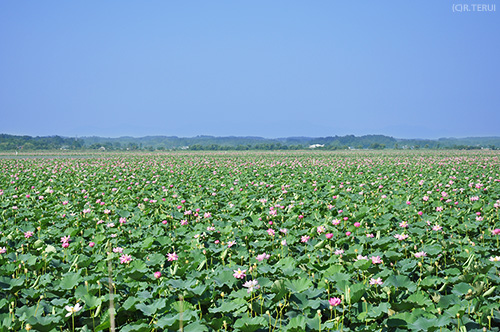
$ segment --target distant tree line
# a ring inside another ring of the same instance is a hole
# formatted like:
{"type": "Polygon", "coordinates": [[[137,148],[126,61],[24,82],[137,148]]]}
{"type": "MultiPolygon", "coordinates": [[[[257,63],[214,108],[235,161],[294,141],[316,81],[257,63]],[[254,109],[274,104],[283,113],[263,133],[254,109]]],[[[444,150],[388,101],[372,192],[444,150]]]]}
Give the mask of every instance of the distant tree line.
{"type": "Polygon", "coordinates": [[[237,151],[254,150],[295,150],[310,149],[312,145],[315,150],[330,150],[367,149],[375,150],[392,149],[414,150],[425,149],[447,149],[470,150],[488,148],[496,151],[500,146],[500,138],[494,137],[457,139],[451,138],[445,138],[437,140],[397,139],[382,135],[368,135],[357,137],[353,135],[314,138],[306,137],[295,137],[272,139],[266,139],[258,137],[224,137],[200,136],[189,138],[181,138],[173,136],[150,136],[138,138],[129,137],[113,138],[92,137],[72,138],[57,136],[37,137],[0,134],[0,151],[65,150],[84,150],[127,151],[153,151],[176,150],[207,151],[224,151],[233,150],[237,151]]]}
{"type": "Polygon", "coordinates": [[[76,150],[81,150],[84,146],[83,141],[73,138],[66,138],[58,136],[41,137],[21,136],[2,134],[0,134],[0,151],[17,150],[53,150],[57,149],[76,150]]]}

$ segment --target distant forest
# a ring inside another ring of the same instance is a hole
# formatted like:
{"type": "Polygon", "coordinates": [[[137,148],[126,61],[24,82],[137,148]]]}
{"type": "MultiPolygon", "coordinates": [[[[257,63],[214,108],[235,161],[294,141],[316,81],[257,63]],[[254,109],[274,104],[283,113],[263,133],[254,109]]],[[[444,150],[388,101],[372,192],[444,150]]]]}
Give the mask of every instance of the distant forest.
{"type": "Polygon", "coordinates": [[[76,138],[56,136],[37,137],[0,134],[0,151],[66,150],[104,150],[108,151],[127,150],[142,150],[157,151],[172,150],[290,150],[313,149],[328,150],[361,149],[465,149],[469,150],[476,149],[500,149],[500,137],[441,138],[436,140],[424,139],[399,139],[382,135],[373,135],[357,136],[351,135],[314,138],[308,137],[293,137],[270,139],[259,137],[228,137],[198,136],[190,138],[185,138],[173,136],[149,136],[137,138],[131,137],[108,138],[102,137],[86,137],[76,138]]]}

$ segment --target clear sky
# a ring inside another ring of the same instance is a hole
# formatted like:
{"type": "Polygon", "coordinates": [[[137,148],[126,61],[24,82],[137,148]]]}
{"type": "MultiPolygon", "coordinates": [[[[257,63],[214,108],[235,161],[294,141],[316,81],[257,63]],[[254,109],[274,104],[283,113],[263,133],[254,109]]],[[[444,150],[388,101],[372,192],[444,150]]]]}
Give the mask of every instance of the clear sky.
{"type": "Polygon", "coordinates": [[[198,135],[284,137],[383,134],[401,138],[423,138],[485,136],[500,136],[500,2],[493,0],[484,2],[492,11],[479,11],[470,0],[377,0],[340,0],[168,1],[19,1],[0,1],[0,133],[31,135],[98,136],[106,137],[160,135],[189,137],[198,135]]]}

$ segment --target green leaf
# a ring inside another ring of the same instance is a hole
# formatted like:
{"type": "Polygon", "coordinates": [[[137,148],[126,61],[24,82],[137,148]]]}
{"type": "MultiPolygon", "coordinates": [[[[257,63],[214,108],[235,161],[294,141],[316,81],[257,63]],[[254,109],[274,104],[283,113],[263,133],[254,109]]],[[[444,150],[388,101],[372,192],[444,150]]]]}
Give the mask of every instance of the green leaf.
{"type": "Polygon", "coordinates": [[[262,327],[267,327],[268,323],[265,318],[260,316],[256,317],[251,317],[245,316],[241,318],[240,318],[234,323],[234,327],[237,328],[241,329],[247,332],[252,332],[262,327]]]}
{"type": "Polygon", "coordinates": [[[288,280],[285,281],[285,286],[293,293],[299,293],[304,291],[313,286],[312,282],[308,279],[302,278],[298,279],[288,280]]]}
{"type": "Polygon", "coordinates": [[[154,301],[151,305],[147,305],[143,303],[140,303],[135,305],[136,309],[141,310],[146,316],[150,316],[154,315],[157,311],[165,307],[166,305],[166,300],[164,299],[159,299],[154,301]]]}
{"type": "Polygon", "coordinates": [[[67,273],[63,278],[60,283],[60,288],[68,290],[73,288],[77,285],[82,281],[82,277],[77,273],[67,273]]]}
{"type": "Polygon", "coordinates": [[[214,313],[223,312],[221,313],[228,312],[232,312],[242,307],[244,305],[233,302],[231,302],[225,301],[227,302],[223,302],[221,306],[214,308],[209,308],[209,312],[214,313]]]}
{"type": "Polygon", "coordinates": [[[291,318],[289,323],[286,327],[286,331],[295,332],[305,331],[306,325],[306,320],[304,316],[296,316],[292,318],[291,318]]]}
{"type": "Polygon", "coordinates": [[[197,322],[194,322],[185,326],[183,330],[185,332],[207,332],[208,330],[208,328],[204,325],[199,322],[200,321],[195,321],[197,322]]]}

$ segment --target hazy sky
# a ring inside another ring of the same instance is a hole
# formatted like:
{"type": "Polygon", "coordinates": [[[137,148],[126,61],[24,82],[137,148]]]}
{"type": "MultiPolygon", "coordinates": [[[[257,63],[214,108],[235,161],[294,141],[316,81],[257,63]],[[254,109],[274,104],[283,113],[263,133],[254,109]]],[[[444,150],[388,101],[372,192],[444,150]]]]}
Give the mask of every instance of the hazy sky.
{"type": "Polygon", "coordinates": [[[390,0],[232,1],[86,1],[0,1],[0,133],[33,135],[102,136],[106,137],[159,135],[194,136],[199,135],[284,137],[383,134],[401,138],[424,138],[482,136],[500,136],[500,2],[488,0],[490,12],[479,11],[468,0],[469,11],[459,2],[444,0],[390,0]]]}

